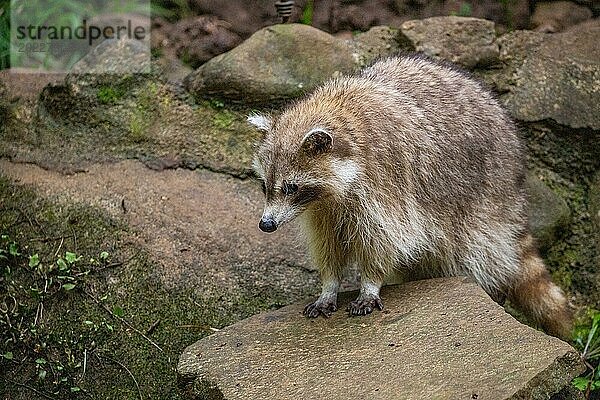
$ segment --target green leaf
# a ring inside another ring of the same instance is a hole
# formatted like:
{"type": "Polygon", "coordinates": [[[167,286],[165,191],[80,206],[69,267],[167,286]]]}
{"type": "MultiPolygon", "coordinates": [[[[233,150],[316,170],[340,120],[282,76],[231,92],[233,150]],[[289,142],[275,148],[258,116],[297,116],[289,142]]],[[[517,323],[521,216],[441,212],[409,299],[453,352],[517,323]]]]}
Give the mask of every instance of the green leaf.
{"type": "Polygon", "coordinates": [[[18,252],[18,248],[15,242],[12,242],[9,246],[9,254],[14,257],[18,256],[21,254],[18,252]]]}
{"type": "Polygon", "coordinates": [[[69,283],[67,284],[65,284],[62,286],[65,291],[69,291],[73,289],[77,285],[69,283]]]}
{"type": "Polygon", "coordinates": [[[47,361],[43,358],[39,358],[35,360],[36,364],[41,365],[43,365],[47,363],[47,361]]]}
{"type": "Polygon", "coordinates": [[[105,251],[104,251],[100,253],[100,259],[104,261],[104,260],[108,259],[109,255],[109,253],[105,251]]]}
{"type": "Polygon", "coordinates": [[[29,257],[29,267],[34,268],[38,266],[40,262],[38,254],[37,253],[29,257]]]}
{"type": "Polygon", "coordinates": [[[311,1],[308,1],[302,12],[302,17],[301,15],[300,22],[303,24],[307,25],[311,25],[313,20],[314,6],[314,0],[309,0],[311,1]]]}
{"type": "Polygon", "coordinates": [[[47,371],[42,369],[42,370],[39,371],[38,376],[40,380],[44,380],[46,378],[47,372],[47,371]]]}
{"type": "Polygon", "coordinates": [[[9,351],[4,354],[3,355],[4,358],[8,360],[12,360],[13,358],[13,353],[9,351]]]}
{"type": "Polygon", "coordinates": [[[572,384],[574,387],[581,391],[582,391],[586,390],[590,381],[590,379],[586,377],[577,377],[573,379],[572,384]]]}
{"type": "Polygon", "coordinates": [[[75,263],[78,259],[75,253],[67,252],[65,254],[65,258],[68,263],[71,264],[75,263]]]}
{"type": "Polygon", "coordinates": [[[64,270],[68,269],[68,267],[64,259],[63,258],[59,258],[57,261],[57,265],[58,265],[60,271],[64,271],[64,270]]]}
{"type": "Polygon", "coordinates": [[[124,311],[121,307],[117,306],[114,306],[113,309],[113,313],[117,316],[119,317],[123,317],[124,313],[124,311]]]}
{"type": "Polygon", "coordinates": [[[472,7],[470,3],[468,2],[463,2],[460,6],[458,13],[458,16],[466,17],[470,17],[472,14],[472,7]]]}
{"type": "Polygon", "coordinates": [[[70,388],[71,392],[78,392],[82,390],[79,387],[75,386],[70,388]]]}

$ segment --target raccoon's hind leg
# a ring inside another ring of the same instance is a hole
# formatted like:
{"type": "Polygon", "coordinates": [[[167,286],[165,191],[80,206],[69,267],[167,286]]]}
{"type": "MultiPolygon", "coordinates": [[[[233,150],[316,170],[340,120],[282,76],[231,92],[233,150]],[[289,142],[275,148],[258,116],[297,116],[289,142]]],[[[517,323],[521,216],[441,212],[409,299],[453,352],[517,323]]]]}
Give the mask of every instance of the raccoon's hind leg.
{"type": "Polygon", "coordinates": [[[566,340],[570,339],[572,324],[572,314],[566,298],[561,289],[553,283],[536,248],[530,234],[524,236],[519,243],[521,266],[518,276],[511,288],[507,292],[508,298],[518,308],[548,333],[566,340]]]}

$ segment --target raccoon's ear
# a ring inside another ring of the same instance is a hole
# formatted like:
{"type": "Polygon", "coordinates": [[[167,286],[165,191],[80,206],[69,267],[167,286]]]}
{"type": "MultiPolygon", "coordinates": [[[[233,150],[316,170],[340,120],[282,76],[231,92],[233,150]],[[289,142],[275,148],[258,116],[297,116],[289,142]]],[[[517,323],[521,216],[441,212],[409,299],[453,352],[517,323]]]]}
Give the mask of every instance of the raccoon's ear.
{"type": "Polygon", "coordinates": [[[333,138],[331,134],[325,130],[321,128],[314,128],[307,133],[302,140],[301,147],[304,151],[310,154],[318,154],[330,151],[333,146],[333,138]]]}
{"type": "Polygon", "coordinates": [[[257,129],[261,131],[266,132],[270,130],[272,126],[272,122],[271,117],[256,113],[251,113],[253,114],[248,115],[247,120],[250,124],[254,125],[257,129]]]}

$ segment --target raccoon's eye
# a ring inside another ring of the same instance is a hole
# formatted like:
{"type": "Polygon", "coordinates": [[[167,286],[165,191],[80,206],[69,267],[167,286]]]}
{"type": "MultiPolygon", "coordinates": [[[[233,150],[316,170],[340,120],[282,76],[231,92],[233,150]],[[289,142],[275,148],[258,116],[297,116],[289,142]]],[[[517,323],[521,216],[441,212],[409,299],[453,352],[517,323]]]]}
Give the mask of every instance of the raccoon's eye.
{"type": "Polygon", "coordinates": [[[266,195],[266,185],[265,181],[261,181],[261,189],[264,195],[266,195]]]}
{"type": "Polygon", "coordinates": [[[285,195],[290,195],[296,193],[298,190],[298,185],[294,183],[284,183],[282,187],[282,190],[285,195]]]}

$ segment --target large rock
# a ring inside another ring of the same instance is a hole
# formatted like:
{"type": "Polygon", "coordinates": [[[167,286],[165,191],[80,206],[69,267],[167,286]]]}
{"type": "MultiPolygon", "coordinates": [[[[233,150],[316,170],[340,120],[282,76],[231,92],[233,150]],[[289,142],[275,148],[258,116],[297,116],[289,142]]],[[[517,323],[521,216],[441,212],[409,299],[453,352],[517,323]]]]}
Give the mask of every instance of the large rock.
{"type": "MultiPolygon", "coordinates": [[[[309,320],[300,315],[305,303],[294,304],[276,311],[260,314],[226,328],[188,347],[180,358],[177,369],[183,384],[192,392],[190,397],[206,399],[341,399],[358,398],[381,399],[465,399],[469,398],[510,399],[546,399],[570,384],[572,378],[585,370],[577,352],[565,343],[519,323],[488,297],[477,285],[461,277],[412,282],[404,285],[383,288],[383,296],[387,310],[364,317],[352,318],[340,310],[332,318],[309,320]]],[[[340,300],[340,308],[344,308],[354,294],[344,294],[340,300]]]]}
{"type": "MultiPolygon", "coordinates": [[[[226,172],[238,176],[247,176],[250,172],[254,141],[261,135],[246,122],[247,110],[230,110],[219,102],[204,102],[196,105],[181,85],[166,81],[158,68],[146,62],[143,45],[134,41],[105,41],[78,63],[64,79],[51,81],[39,94],[39,99],[13,113],[17,122],[23,121],[23,129],[0,129],[0,156],[7,156],[16,161],[31,163],[66,172],[73,172],[84,169],[91,163],[115,161],[126,158],[135,158],[153,163],[156,168],[166,165],[172,168],[180,166],[192,169],[202,166],[214,171],[226,172]],[[117,73],[105,73],[112,64],[122,64],[117,73]],[[142,73],[152,66],[150,73],[142,73]]],[[[13,92],[20,90],[24,93],[37,87],[27,80],[18,83],[11,76],[12,83],[8,88],[13,92]]]]}
{"type": "Polygon", "coordinates": [[[571,220],[571,212],[565,200],[553,192],[547,185],[534,175],[530,174],[527,178],[527,192],[529,199],[529,224],[532,234],[536,239],[541,251],[550,248],[560,235],[561,231],[567,228],[571,220]]]}
{"type": "Polygon", "coordinates": [[[354,48],[354,54],[358,56],[359,64],[362,66],[371,62],[380,57],[388,56],[399,52],[404,49],[409,49],[410,45],[398,29],[386,26],[377,26],[372,28],[368,31],[357,35],[351,43],[354,48]]]}
{"type": "Polygon", "coordinates": [[[69,72],[70,79],[74,79],[81,80],[81,75],[98,76],[103,76],[107,75],[113,79],[134,74],[147,73],[151,72],[151,57],[149,44],[135,40],[125,39],[110,39],[104,41],[96,47],[74,65],[69,72]]]}
{"type": "Polygon", "coordinates": [[[310,26],[298,24],[268,26],[257,32],[239,46],[228,52],[215,57],[200,67],[185,79],[186,88],[198,97],[213,96],[246,103],[269,103],[274,101],[296,97],[311,89],[336,74],[350,72],[358,66],[357,56],[353,56],[351,48],[346,42],[310,26]]]}
{"type": "Polygon", "coordinates": [[[500,48],[500,59],[506,66],[501,72],[490,75],[491,82],[503,95],[501,99],[516,118],[522,121],[540,121],[549,119],[572,128],[585,128],[600,129],[600,54],[600,19],[579,25],[565,32],[552,35],[534,32],[518,31],[504,35],[498,41],[500,48]]]}
{"type": "Polygon", "coordinates": [[[421,20],[415,20],[407,21],[401,25],[401,31],[416,51],[422,52],[430,56],[447,60],[457,63],[469,68],[492,63],[498,58],[499,50],[496,41],[496,34],[493,22],[481,19],[452,16],[446,17],[434,17],[421,20]]]}

